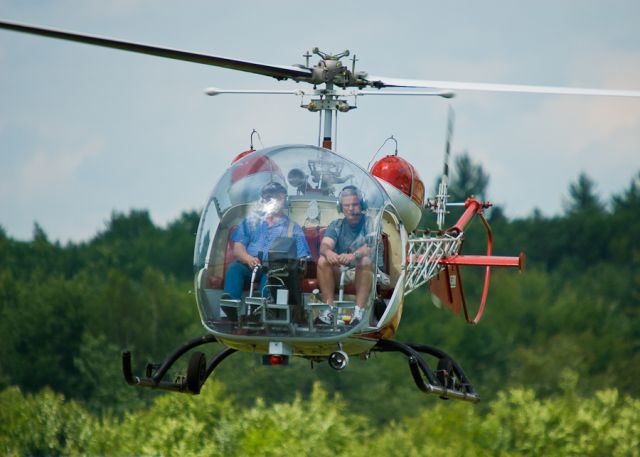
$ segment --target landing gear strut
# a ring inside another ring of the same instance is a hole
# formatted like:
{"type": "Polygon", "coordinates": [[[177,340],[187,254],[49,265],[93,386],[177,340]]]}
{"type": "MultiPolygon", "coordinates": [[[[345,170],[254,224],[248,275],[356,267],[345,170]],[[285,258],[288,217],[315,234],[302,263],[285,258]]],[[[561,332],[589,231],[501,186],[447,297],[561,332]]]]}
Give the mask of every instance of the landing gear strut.
{"type": "Polygon", "coordinates": [[[195,352],[191,355],[188,365],[186,377],[179,377],[172,382],[162,380],[168,371],[180,357],[193,348],[206,344],[216,343],[217,339],[212,335],[207,335],[190,340],[183,344],[172,353],[159,365],[147,364],[146,377],[133,376],[131,365],[131,353],[127,351],[122,352],[122,365],[124,377],[127,383],[134,386],[165,390],[184,393],[199,394],[202,386],[213,371],[221,362],[236,351],[236,349],[226,348],[215,356],[208,365],[203,352],[195,352]]]}
{"type": "MultiPolygon", "coordinates": [[[[439,395],[442,399],[456,399],[477,403],[480,398],[459,365],[448,355],[437,348],[425,345],[407,344],[389,340],[381,340],[370,350],[380,352],[400,352],[407,356],[409,367],[416,386],[423,392],[439,395]],[[426,354],[438,360],[437,368],[435,374],[421,354],[426,354]]],[[[197,395],[208,378],[218,365],[238,350],[231,348],[226,348],[220,352],[207,364],[204,353],[197,351],[192,353],[188,364],[186,376],[179,376],[172,382],[162,380],[167,372],[180,357],[192,349],[205,344],[216,343],[217,339],[212,335],[206,335],[186,342],[172,353],[160,364],[148,364],[145,377],[132,376],[131,355],[129,351],[122,352],[122,364],[125,380],[130,385],[197,395]]],[[[337,370],[343,370],[349,362],[349,355],[340,349],[329,355],[328,361],[331,367],[337,370]]]]}
{"type": "Polygon", "coordinates": [[[450,356],[437,348],[425,345],[407,344],[389,340],[380,340],[372,349],[372,351],[385,352],[401,352],[407,356],[410,370],[416,386],[423,392],[439,395],[443,399],[457,399],[475,403],[481,400],[461,368],[450,356]],[[437,359],[438,363],[436,374],[422,357],[421,352],[437,359]]]}

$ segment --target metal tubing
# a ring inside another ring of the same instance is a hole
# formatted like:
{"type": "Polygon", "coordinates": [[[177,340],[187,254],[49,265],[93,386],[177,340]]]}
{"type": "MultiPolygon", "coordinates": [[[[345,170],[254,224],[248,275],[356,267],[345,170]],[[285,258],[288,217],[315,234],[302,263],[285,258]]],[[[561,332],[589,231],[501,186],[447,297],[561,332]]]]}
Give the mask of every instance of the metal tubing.
{"type": "Polygon", "coordinates": [[[339,287],[339,297],[338,299],[341,303],[344,299],[344,294],[345,278],[348,268],[344,267],[341,267],[341,271],[339,287]]]}
{"type": "Polygon", "coordinates": [[[169,369],[177,360],[181,356],[192,348],[205,344],[218,342],[214,335],[205,335],[193,339],[185,343],[172,352],[163,362],[154,376],[148,377],[141,377],[133,376],[131,365],[131,355],[130,351],[122,351],[122,367],[125,380],[128,384],[137,386],[155,388],[180,392],[184,392],[184,386],[176,383],[161,381],[164,376],[169,369]]]}
{"type": "Polygon", "coordinates": [[[466,390],[470,394],[476,395],[475,391],[472,385],[463,370],[461,366],[451,357],[443,351],[435,347],[426,345],[418,344],[409,344],[407,345],[416,351],[426,353],[435,357],[439,359],[444,358],[448,358],[452,362],[452,366],[456,374],[465,386],[466,390]]]}
{"type": "Polygon", "coordinates": [[[136,379],[132,376],[131,359],[131,355],[130,351],[122,351],[122,367],[125,380],[129,385],[136,385],[136,379]]]}
{"type": "Polygon", "coordinates": [[[486,266],[507,267],[516,267],[522,271],[523,259],[522,255],[518,257],[506,256],[469,255],[457,255],[449,258],[444,258],[439,261],[440,264],[449,265],[486,266]]]}
{"type": "MultiPolygon", "coordinates": [[[[333,137],[332,133],[333,119],[333,108],[328,107],[323,109],[324,115],[323,138],[322,147],[328,149],[333,150],[333,137]]],[[[326,83],[327,96],[326,94],[325,97],[327,101],[332,101],[334,98],[334,96],[330,94],[333,89],[333,83],[326,83]]]]}
{"type": "Polygon", "coordinates": [[[165,359],[156,373],[152,378],[154,382],[159,383],[162,378],[179,357],[191,349],[200,345],[217,342],[216,336],[211,335],[204,335],[188,341],[175,350],[165,359]]]}
{"type": "MultiPolygon", "coordinates": [[[[374,348],[383,352],[401,352],[410,358],[410,366],[415,360],[415,364],[417,364],[427,378],[429,384],[438,385],[439,382],[431,369],[417,351],[407,344],[391,340],[379,340],[374,348]]],[[[430,390],[427,387],[426,390],[430,390]]],[[[423,383],[424,381],[420,378],[423,383]]]]}
{"type": "Polygon", "coordinates": [[[217,366],[228,357],[237,351],[237,349],[231,348],[226,348],[219,353],[212,359],[207,368],[205,376],[203,382],[209,377],[217,366]]]}
{"type": "Polygon", "coordinates": [[[165,381],[156,382],[151,378],[136,378],[137,381],[136,384],[139,387],[145,387],[154,389],[163,390],[181,393],[185,393],[187,388],[183,384],[165,381]]]}
{"type": "Polygon", "coordinates": [[[420,390],[426,393],[430,393],[429,385],[424,382],[417,359],[411,356],[408,361],[410,370],[413,378],[414,382],[418,388],[420,390]]]}
{"type": "Polygon", "coordinates": [[[450,398],[473,402],[479,402],[480,398],[476,393],[461,367],[448,355],[444,352],[434,347],[423,345],[401,343],[396,341],[388,340],[380,340],[372,350],[383,352],[400,352],[408,356],[408,362],[411,373],[415,383],[418,388],[425,393],[436,394],[443,398],[450,398]],[[419,353],[423,352],[439,359],[446,358],[451,361],[452,368],[456,376],[461,382],[464,391],[448,388],[440,383],[429,366],[419,353]],[[425,376],[428,382],[425,382],[425,376]]]}
{"type": "Polygon", "coordinates": [[[474,215],[479,213],[482,209],[483,205],[477,200],[473,198],[468,198],[465,202],[465,211],[456,223],[455,225],[448,229],[449,232],[454,231],[463,232],[467,223],[471,220],[474,215]]]}

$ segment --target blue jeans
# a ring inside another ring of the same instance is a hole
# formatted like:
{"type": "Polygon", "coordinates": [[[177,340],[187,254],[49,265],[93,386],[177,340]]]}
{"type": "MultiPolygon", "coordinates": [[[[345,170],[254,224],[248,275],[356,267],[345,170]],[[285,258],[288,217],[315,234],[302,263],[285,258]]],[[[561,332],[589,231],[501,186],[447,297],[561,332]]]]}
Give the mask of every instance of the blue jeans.
{"type": "MultiPolygon", "coordinates": [[[[247,265],[236,260],[229,265],[226,274],[224,284],[224,291],[229,294],[232,299],[240,299],[241,297],[245,282],[250,281],[252,273],[252,269],[247,265]]],[[[266,284],[267,276],[260,271],[256,276],[259,280],[259,290],[254,292],[254,296],[261,296],[266,284]]]]}

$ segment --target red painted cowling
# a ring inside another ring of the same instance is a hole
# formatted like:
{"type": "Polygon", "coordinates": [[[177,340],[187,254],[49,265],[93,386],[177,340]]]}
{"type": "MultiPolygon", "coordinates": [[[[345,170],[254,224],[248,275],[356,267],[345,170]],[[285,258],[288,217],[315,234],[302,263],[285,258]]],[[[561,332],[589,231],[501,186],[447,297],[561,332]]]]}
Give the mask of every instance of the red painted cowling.
{"type": "Polygon", "coordinates": [[[388,155],[375,163],[371,169],[371,174],[389,183],[413,200],[418,206],[422,207],[424,202],[425,188],[423,183],[416,169],[406,160],[394,155],[388,155]]]}
{"type": "Polygon", "coordinates": [[[264,173],[276,175],[282,180],[284,180],[283,174],[277,164],[274,163],[269,157],[258,154],[253,154],[256,150],[248,150],[237,155],[232,162],[235,167],[232,172],[232,184],[246,177],[260,173],[264,173]]]}
{"type": "Polygon", "coordinates": [[[283,174],[280,168],[272,159],[258,151],[250,149],[239,154],[233,159],[228,194],[230,199],[234,204],[243,201],[258,200],[260,189],[265,185],[271,182],[278,182],[282,184],[286,187],[286,182],[283,174]]]}
{"type": "Polygon", "coordinates": [[[231,163],[233,164],[234,163],[240,159],[256,151],[253,148],[248,150],[247,150],[240,153],[233,159],[231,163]]]}

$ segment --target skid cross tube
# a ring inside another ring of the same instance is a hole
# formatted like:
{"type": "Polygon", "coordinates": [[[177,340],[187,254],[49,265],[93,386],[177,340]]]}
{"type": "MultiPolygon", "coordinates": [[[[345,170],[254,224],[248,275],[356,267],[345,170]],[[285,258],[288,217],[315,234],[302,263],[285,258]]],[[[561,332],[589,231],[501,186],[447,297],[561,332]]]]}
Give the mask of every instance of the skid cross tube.
{"type": "Polygon", "coordinates": [[[423,392],[438,395],[444,399],[455,399],[467,401],[475,403],[480,401],[480,398],[476,392],[460,366],[448,355],[444,352],[434,347],[416,344],[410,344],[389,340],[379,340],[372,350],[382,352],[400,352],[407,356],[410,370],[416,386],[423,392]],[[420,353],[424,353],[432,356],[440,360],[446,360],[451,363],[453,373],[459,381],[459,386],[450,387],[445,384],[441,383],[436,375],[424,359],[420,353]]]}
{"type": "Polygon", "coordinates": [[[207,367],[206,374],[204,378],[203,383],[208,378],[221,362],[234,353],[237,352],[237,349],[230,348],[226,348],[215,356],[213,360],[209,364],[207,367]]]}
{"type": "MultiPolygon", "coordinates": [[[[186,393],[198,393],[189,391],[183,379],[175,382],[163,381],[162,379],[177,360],[188,351],[194,348],[205,344],[216,343],[217,339],[212,335],[206,335],[195,338],[184,343],[167,356],[154,373],[153,372],[154,365],[149,365],[147,369],[147,377],[142,377],[134,376],[132,372],[130,351],[123,351],[122,356],[122,367],[125,380],[129,385],[186,393]]],[[[226,348],[215,357],[207,367],[206,372],[201,384],[202,385],[218,365],[225,359],[236,351],[235,349],[226,348]]]]}

